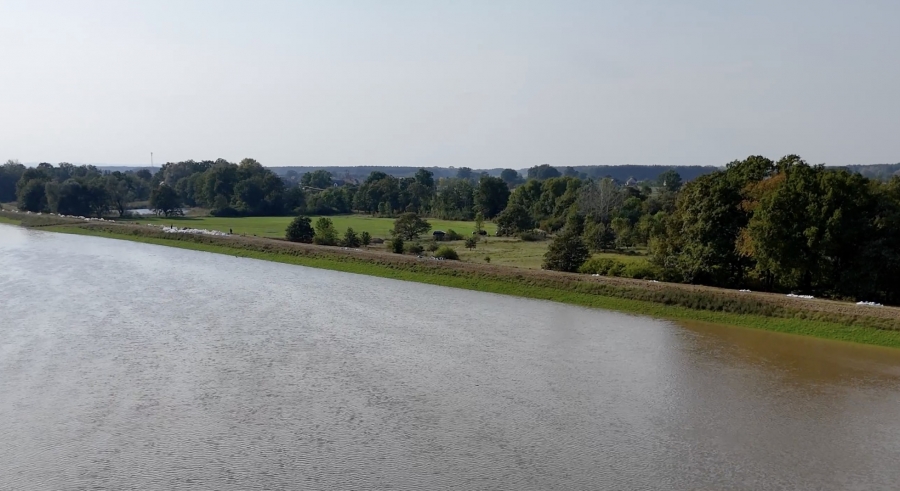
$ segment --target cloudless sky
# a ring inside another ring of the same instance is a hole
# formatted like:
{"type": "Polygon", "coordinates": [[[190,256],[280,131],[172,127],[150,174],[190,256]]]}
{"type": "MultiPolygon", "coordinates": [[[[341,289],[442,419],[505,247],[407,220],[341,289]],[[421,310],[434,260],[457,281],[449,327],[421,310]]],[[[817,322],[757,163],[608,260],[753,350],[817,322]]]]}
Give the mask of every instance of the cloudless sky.
{"type": "Polygon", "coordinates": [[[775,158],[796,152],[812,163],[861,164],[900,162],[900,0],[794,0],[466,1],[238,1],[216,0],[79,1],[1,0],[0,13],[0,160],[145,165],[152,150],[156,161],[253,157],[265,165],[369,165],[511,167],[617,164],[718,165],[755,153],[775,158]]]}

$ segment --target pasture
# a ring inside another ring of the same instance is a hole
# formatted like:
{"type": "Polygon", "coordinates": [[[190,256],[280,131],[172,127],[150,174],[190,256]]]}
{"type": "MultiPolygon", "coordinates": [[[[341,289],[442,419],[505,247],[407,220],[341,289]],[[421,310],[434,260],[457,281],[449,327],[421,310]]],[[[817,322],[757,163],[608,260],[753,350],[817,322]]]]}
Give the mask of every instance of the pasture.
{"type": "MultiPolygon", "coordinates": [[[[507,237],[494,237],[496,227],[495,223],[485,222],[484,227],[491,236],[481,238],[473,250],[466,249],[463,241],[449,241],[445,242],[458,252],[462,261],[477,263],[485,263],[485,256],[490,257],[490,264],[509,266],[532,269],[540,269],[543,261],[543,257],[549,245],[549,240],[529,242],[507,237]]],[[[162,225],[215,230],[227,232],[231,229],[234,234],[260,237],[283,238],[287,226],[294,217],[231,217],[191,216],[167,218],[151,216],[117,221],[130,223],[162,225]]],[[[374,237],[390,239],[389,230],[393,228],[394,218],[380,218],[363,215],[337,215],[330,217],[341,236],[348,227],[352,227],[358,234],[366,230],[374,237]]],[[[432,225],[432,230],[441,230],[445,232],[451,229],[467,237],[471,235],[475,228],[474,222],[427,219],[432,225]]],[[[598,253],[593,257],[607,257],[625,263],[646,261],[646,256],[609,253],[598,253]]],[[[430,233],[423,236],[421,242],[430,241],[430,233]]],[[[318,217],[310,217],[314,223],[318,217]]],[[[373,244],[372,248],[381,247],[373,244]]]]}
{"type": "MultiPolygon", "coordinates": [[[[235,234],[277,238],[283,238],[287,226],[293,218],[289,216],[277,217],[230,217],[192,216],[167,218],[151,216],[119,221],[135,223],[161,225],[172,225],[179,227],[200,228],[228,232],[230,228],[235,234]]],[[[343,234],[349,226],[359,233],[367,231],[374,237],[389,239],[389,230],[393,228],[394,218],[380,218],[363,215],[337,215],[330,217],[339,233],[343,234]]],[[[441,230],[445,232],[451,229],[464,235],[471,235],[475,228],[475,221],[458,221],[427,219],[432,226],[432,230],[441,230]]],[[[484,228],[490,234],[496,233],[496,225],[485,221],[484,228]]],[[[311,217],[313,225],[318,217],[311,217]]]]}

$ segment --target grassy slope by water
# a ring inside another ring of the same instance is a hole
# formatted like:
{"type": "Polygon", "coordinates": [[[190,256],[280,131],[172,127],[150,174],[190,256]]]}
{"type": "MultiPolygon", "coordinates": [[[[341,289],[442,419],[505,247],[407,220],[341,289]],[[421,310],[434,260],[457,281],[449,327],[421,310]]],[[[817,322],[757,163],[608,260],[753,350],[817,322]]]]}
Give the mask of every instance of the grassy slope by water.
{"type": "Polygon", "coordinates": [[[427,270],[375,262],[341,254],[339,248],[334,254],[298,255],[241,247],[233,247],[226,243],[200,243],[191,241],[113,232],[109,230],[77,226],[55,226],[47,229],[62,232],[115,238],[237,256],[410,281],[539,299],[639,314],[674,320],[693,320],[753,328],[889,347],[900,347],[900,331],[879,329],[864,326],[798,318],[771,317],[694,309],[626,298],[619,298],[532,284],[505,277],[492,278],[488,275],[472,275],[459,271],[434,268],[427,270]]]}

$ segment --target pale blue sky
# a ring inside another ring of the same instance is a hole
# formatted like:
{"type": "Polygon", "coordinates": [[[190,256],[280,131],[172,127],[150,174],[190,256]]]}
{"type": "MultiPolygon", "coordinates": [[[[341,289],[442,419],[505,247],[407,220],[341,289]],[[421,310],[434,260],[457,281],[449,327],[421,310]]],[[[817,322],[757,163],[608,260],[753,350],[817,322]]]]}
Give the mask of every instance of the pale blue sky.
{"type": "Polygon", "coordinates": [[[813,163],[858,164],[900,162],[900,1],[664,1],[258,1],[77,1],[1,0],[0,9],[0,158],[34,162],[146,164],[152,150],[158,162],[189,159],[254,157],[266,165],[423,165],[522,168],[542,163],[558,165],[626,164],[717,165],[755,153],[774,157],[796,152],[813,163]]]}

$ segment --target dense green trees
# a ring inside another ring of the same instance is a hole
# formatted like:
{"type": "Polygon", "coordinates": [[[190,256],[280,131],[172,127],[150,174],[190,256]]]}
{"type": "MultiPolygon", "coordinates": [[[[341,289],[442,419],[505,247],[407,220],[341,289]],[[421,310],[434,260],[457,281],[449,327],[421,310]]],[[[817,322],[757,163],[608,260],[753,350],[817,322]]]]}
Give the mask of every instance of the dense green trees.
{"type": "Polygon", "coordinates": [[[500,178],[510,187],[520,184],[523,181],[517,170],[511,169],[505,169],[500,173],[500,178]]]}
{"type": "Polygon", "coordinates": [[[510,193],[508,186],[501,178],[486,176],[482,176],[479,182],[477,190],[475,194],[475,206],[484,217],[490,219],[497,215],[506,208],[510,193]]]}
{"type": "Polygon", "coordinates": [[[544,164],[532,167],[527,170],[527,179],[533,179],[542,180],[551,178],[560,177],[561,175],[560,171],[548,164],[544,164]]]}
{"type": "Polygon", "coordinates": [[[16,185],[26,170],[26,167],[17,161],[13,160],[9,160],[0,167],[0,203],[16,201],[17,197],[16,192],[16,185]]]}
{"type": "Polygon", "coordinates": [[[320,189],[324,189],[333,186],[333,178],[330,172],[323,170],[318,170],[305,174],[300,178],[301,185],[320,189]]]}
{"type": "Polygon", "coordinates": [[[112,208],[119,209],[122,202],[127,199],[147,199],[149,191],[149,183],[133,173],[116,172],[105,176],[94,166],[76,166],[66,163],[62,163],[55,167],[51,164],[43,163],[34,168],[25,168],[14,162],[9,162],[3,166],[5,176],[19,174],[19,179],[15,184],[15,199],[20,210],[36,212],[50,212],[68,215],[87,216],[102,216],[112,208]]]}
{"type": "Polygon", "coordinates": [[[503,236],[512,236],[529,229],[533,228],[534,222],[532,216],[524,206],[516,203],[512,203],[502,212],[497,216],[496,221],[498,228],[497,234],[503,236]]]}
{"type": "Polygon", "coordinates": [[[790,155],[776,162],[757,156],[729,164],[725,170],[699,178],[687,184],[678,195],[675,210],[665,221],[664,229],[651,232],[651,249],[654,260],[671,280],[713,285],[781,291],[798,291],[824,296],[897,302],[898,250],[896,212],[900,207],[896,190],[900,185],[898,177],[887,183],[870,180],[844,170],[809,165],[797,156],[790,155]]]}
{"type": "MultiPolygon", "coordinates": [[[[0,202],[15,199],[21,210],[99,216],[112,210],[123,216],[132,202],[146,200],[163,214],[172,214],[183,205],[205,207],[217,215],[333,214],[359,212],[398,218],[394,229],[397,242],[410,241],[431,229],[423,218],[494,220],[499,234],[541,240],[556,233],[546,259],[546,267],[575,272],[586,257],[586,251],[644,248],[651,254],[653,274],[660,279],[728,287],[787,292],[800,291],[822,296],[900,303],[900,176],[886,182],[871,180],[845,169],[810,165],[791,154],[777,161],[754,155],[684,183],[675,168],[635,184],[602,177],[581,167],[559,170],[546,164],[530,168],[525,182],[514,169],[505,169],[498,178],[464,168],[455,169],[456,176],[437,179],[431,170],[420,169],[393,176],[375,169],[361,184],[349,175],[339,180],[323,169],[283,179],[251,158],[236,164],[224,160],[169,162],[153,175],[149,171],[104,173],[91,166],[41,164],[31,169],[11,160],[0,167],[0,202]]],[[[292,236],[327,244],[365,244],[365,240],[349,230],[341,238],[329,220],[318,221],[313,233],[309,225],[292,236]]]]}

